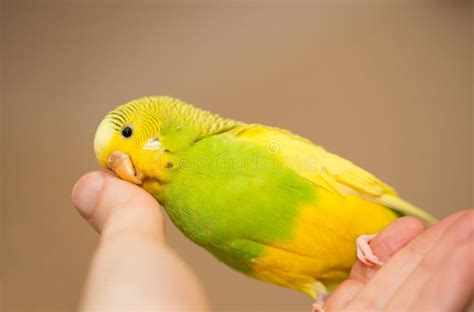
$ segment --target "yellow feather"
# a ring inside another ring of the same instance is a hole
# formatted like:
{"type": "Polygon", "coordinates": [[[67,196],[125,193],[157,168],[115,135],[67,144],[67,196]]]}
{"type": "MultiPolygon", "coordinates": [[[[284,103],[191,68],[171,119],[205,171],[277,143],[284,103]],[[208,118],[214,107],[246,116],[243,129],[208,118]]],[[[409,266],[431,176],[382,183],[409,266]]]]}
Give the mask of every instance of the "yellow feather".
{"type": "Polygon", "coordinates": [[[283,241],[266,246],[264,255],[258,259],[254,266],[255,277],[287,287],[297,289],[314,298],[319,293],[328,291],[314,288],[316,286],[320,288],[322,282],[330,291],[346,278],[349,271],[356,259],[355,246],[356,238],[363,234],[377,233],[397,218],[395,213],[376,203],[368,201],[360,197],[351,195],[343,197],[328,191],[322,191],[317,203],[302,207],[300,214],[297,218],[294,238],[289,241],[283,241]],[[284,272],[280,269],[284,267],[284,272]]]}
{"type": "Polygon", "coordinates": [[[301,207],[301,212],[297,219],[294,236],[290,241],[282,241],[266,246],[264,255],[257,260],[253,266],[257,278],[301,291],[314,298],[320,293],[325,293],[335,287],[345,279],[356,259],[355,242],[359,235],[377,233],[399,217],[393,210],[420,218],[427,223],[435,222],[434,218],[420,209],[400,199],[394,189],[384,183],[368,172],[358,167],[351,162],[327,151],[325,149],[287,131],[258,125],[244,125],[231,131],[236,135],[267,147],[268,151],[274,154],[279,161],[313,183],[318,189],[319,199],[313,204],[301,207]]]}

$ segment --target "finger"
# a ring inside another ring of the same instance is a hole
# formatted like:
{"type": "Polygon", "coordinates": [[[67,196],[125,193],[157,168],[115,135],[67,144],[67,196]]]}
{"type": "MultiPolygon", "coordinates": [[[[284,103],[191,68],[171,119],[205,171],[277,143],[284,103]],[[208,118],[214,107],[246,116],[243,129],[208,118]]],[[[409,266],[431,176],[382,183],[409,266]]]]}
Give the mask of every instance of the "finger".
{"type": "Polygon", "coordinates": [[[412,305],[412,310],[425,311],[466,311],[474,295],[474,259],[473,254],[474,246],[474,242],[471,237],[467,242],[463,243],[458,249],[451,254],[443,265],[439,274],[434,274],[427,283],[425,288],[418,298],[417,302],[412,305]]]}
{"type": "Polygon", "coordinates": [[[151,196],[139,187],[102,172],[93,172],[85,175],[75,185],[72,196],[75,204],[81,214],[101,235],[101,242],[95,253],[90,267],[81,302],[82,311],[186,311],[195,310],[204,311],[208,310],[206,299],[199,283],[190,269],[171,249],[164,244],[163,217],[158,204],[151,196]]]}
{"type": "Polygon", "coordinates": [[[353,298],[355,294],[359,292],[364,285],[361,281],[351,279],[347,279],[337,287],[324,304],[324,311],[339,311],[343,309],[349,301],[353,298]]]}
{"type": "Polygon", "coordinates": [[[463,215],[466,212],[459,212],[454,214],[437,224],[428,229],[394,255],[373,277],[368,283],[349,303],[347,307],[354,310],[381,309],[388,302],[395,292],[420,262],[433,246],[442,236],[450,225],[463,215]]]}
{"type": "MultiPolygon", "coordinates": [[[[459,288],[466,288],[468,284],[456,285],[446,282],[451,278],[457,279],[459,274],[465,267],[466,263],[470,264],[474,261],[470,255],[466,254],[466,246],[472,246],[471,242],[474,230],[473,226],[474,222],[474,210],[466,213],[449,226],[442,238],[438,241],[396,292],[386,306],[394,309],[407,306],[420,304],[425,305],[431,305],[432,309],[438,309],[444,304],[449,305],[453,303],[453,299],[460,290],[459,288]],[[438,297],[431,297],[431,304],[421,302],[422,298],[428,295],[433,295],[438,292],[438,297]],[[439,292],[440,288],[444,288],[443,292],[439,292]],[[463,260],[459,255],[466,256],[463,260]],[[456,258],[457,263],[453,262],[453,258],[456,258]],[[447,281],[440,280],[441,277],[447,281]],[[450,272],[453,276],[449,277],[450,272]]],[[[453,311],[445,307],[444,311],[453,311]]]]}
{"type": "Polygon", "coordinates": [[[121,234],[132,235],[146,235],[160,241],[164,241],[164,221],[162,213],[157,201],[142,189],[132,184],[119,179],[109,174],[102,172],[92,172],[82,176],[73,188],[72,197],[73,201],[80,214],[100,233],[102,233],[102,240],[106,240],[121,234]]]}
{"type": "MultiPolygon", "coordinates": [[[[413,239],[424,231],[425,227],[421,221],[413,217],[404,217],[399,219],[398,219],[391,224],[381,232],[370,242],[370,246],[373,252],[377,257],[379,259],[385,262],[396,252],[407,244],[413,239]]],[[[380,267],[369,267],[358,261],[351,270],[350,278],[357,280],[365,284],[377,272],[380,267]]]]}
{"type": "MultiPolygon", "coordinates": [[[[418,235],[423,232],[425,228],[422,222],[413,217],[404,217],[397,220],[391,224],[376,236],[370,243],[370,245],[375,255],[384,262],[388,260],[392,255],[418,235]]],[[[375,267],[369,267],[358,261],[353,267],[350,274],[349,279],[342,283],[333,293],[328,299],[324,306],[326,311],[336,310],[340,310],[351,301],[354,295],[358,293],[376,272],[379,269],[375,267]]]]}

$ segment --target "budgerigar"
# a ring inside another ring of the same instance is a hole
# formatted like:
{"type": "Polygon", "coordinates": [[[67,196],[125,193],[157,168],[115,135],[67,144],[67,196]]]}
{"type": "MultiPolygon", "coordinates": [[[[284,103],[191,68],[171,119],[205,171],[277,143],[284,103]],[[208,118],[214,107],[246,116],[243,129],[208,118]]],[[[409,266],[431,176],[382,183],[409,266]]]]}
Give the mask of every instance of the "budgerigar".
{"type": "Polygon", "coordinates": [[[120,106],[108,113],[98,127],[94,143],[96,156],[101,165],[113,171],[121,178],[141,186],[161,203],[176,226],[190,239],[206,249],[227,265],[251,277],[298,290],[314,298],[322,298],[346,278],[357,257],[369,265],[379,261],[366,245],[372,236],[361,236],[367,234],[375,234],[402,215],[412,215],[428,223],[436,222],[433,217],[398,197],[396,192],[367,171],[311,142],[288,131],[258,124],[248,124],[228,119],[194,107],[176,98],[160,96],[141,98],[120,106]]]}

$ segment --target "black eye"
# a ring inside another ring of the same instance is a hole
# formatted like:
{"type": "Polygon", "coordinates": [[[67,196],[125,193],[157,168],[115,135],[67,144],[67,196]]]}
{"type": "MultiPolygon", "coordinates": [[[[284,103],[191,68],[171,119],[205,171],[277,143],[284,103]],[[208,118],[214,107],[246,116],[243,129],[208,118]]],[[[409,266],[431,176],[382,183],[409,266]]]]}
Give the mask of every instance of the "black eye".
{"type": "Polygon", "coordinates": [[[124,128],[123,129],[121,133],[123,137],[128,138],[131,136],[133,131],[131,127],[127,126],[124,128]]]}

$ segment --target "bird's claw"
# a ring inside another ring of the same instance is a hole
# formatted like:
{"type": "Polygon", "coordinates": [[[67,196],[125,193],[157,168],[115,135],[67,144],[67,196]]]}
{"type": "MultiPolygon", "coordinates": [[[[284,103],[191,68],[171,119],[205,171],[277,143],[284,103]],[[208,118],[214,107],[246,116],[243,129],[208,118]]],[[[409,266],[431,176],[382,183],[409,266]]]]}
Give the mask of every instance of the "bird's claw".
{"type": "Polygon", "coordinates": [[[378,259],[378,258],[373,252],[369,244],[370,242],[377,234],[373,234],[371,235],[363,235],[359,236],[356,240],[357,250],[357,257],[361,262],[370,267],[371,267],[375,264],[381,266],[385,263],[378,259]]]}

